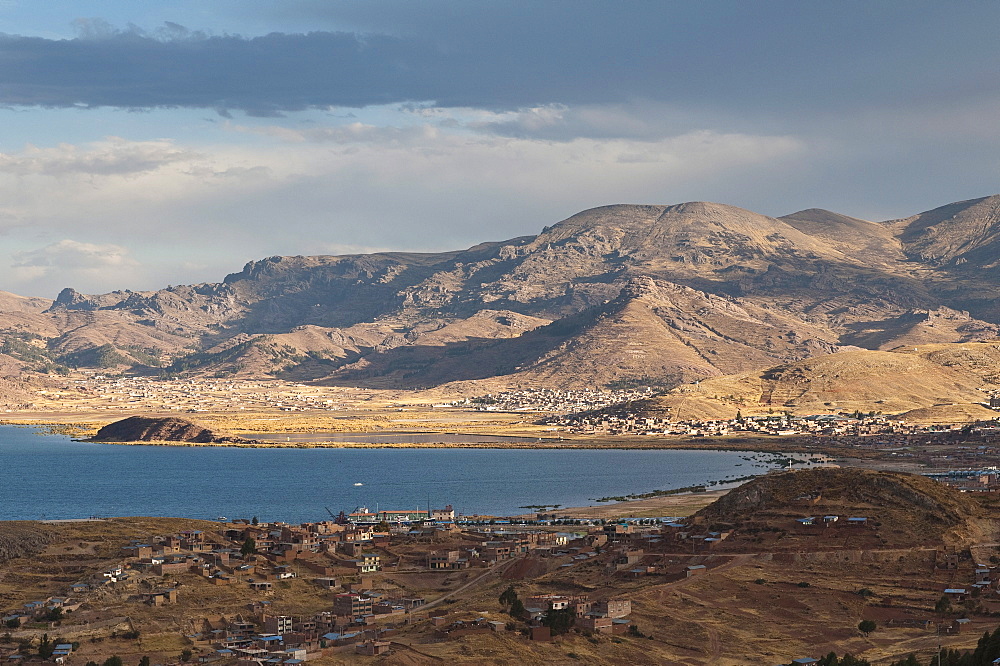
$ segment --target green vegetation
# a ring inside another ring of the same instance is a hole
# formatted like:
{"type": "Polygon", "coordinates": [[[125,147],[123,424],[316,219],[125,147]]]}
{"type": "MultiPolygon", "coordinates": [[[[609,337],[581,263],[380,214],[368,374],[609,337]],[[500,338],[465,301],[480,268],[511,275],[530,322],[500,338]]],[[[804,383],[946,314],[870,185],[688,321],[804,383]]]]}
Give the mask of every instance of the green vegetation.
{"type": "Polygon", "coordinates": [[[575,614],[573,610],[567,608],[558,610],[554,609],[548,610],[541,622],[543,626],[549,627],[552,635],[559,635],[567,633],[572,627],[575,621],[575,614]]]}
{"type": "MultiPolygon", "coordinates": [[[[1000,626],[993,632],[986,631],[978,642],[976,648],[971,651],[963,651],[955,649],[946,649],[935,655],[926,662],[927,666],[979,666],[990,666],[996,659],[1000,658],[1000,626]]],[[[921,662],[911,653],[906,659],[890,664],[890,666],[921,666],[921,662]]]]}
{"type": "Polygon", "coordinates": [[[42,340],[40,336],[29,333],[17,331],[5,331],[3,340],[0,344],[0,352],[16,359],[26,364],[27,368],[32,371],[46,373],[56,372],[62,374],[69,372],[66,364],[59,359],[44,345],[31,344],[34,340],[42,340]]]}
{"type": "Polygon", "coordinates": [[[249,556],[257,553],[256,541],[252,538],[248,537],[241,546],[240,551],[241,555],[245,558],[249,556]]]}
{"type": "Polygon", "coordinates": [[[845,654],[842,658],[838,658],[834,652],[831,652],[827,655],[820,658],[817,662],[817,666],[870,666],[870,662],[866,660],[854,657],[849,654],[845,654]]]}

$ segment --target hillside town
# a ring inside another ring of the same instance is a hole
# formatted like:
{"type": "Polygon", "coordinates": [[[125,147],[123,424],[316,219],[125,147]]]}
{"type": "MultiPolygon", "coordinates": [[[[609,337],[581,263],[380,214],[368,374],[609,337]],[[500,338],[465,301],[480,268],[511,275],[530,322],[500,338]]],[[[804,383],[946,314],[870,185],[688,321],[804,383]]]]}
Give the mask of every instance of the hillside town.
{"type": "MultiPolygon", "coordinates": [[[[865,514],[829,510],[846,505],[817,491],[800,495],[745,525],[728,525],[702,517],[593,521],[567,529],[554,526],[541,514],[530,524],[458,525],[452,506],[427,512],[403,510],[341,512],[333,520],[299,524],[239,520],[126,542],[102,569],[88,571],[49,594],[4,609],[0,618],[16,644],[0,640],[0,658],[13,663],[81,663],[107,640],[140,642],[143,628],[156,618],[174,617],[182,650],[173,663],[214,663],[259,666],[302,663],[309,660],[402,654],[425,658],[428,652],[477,634],[499,636],[528,645],[566,640],[567,632],[614,647],[619,638],[642,639],[644,635],[633,614],[635,585],[680,586],[711,578],[756,552],[792,554],[809,551],[844,553],[893,551],[880,523],[892,518],[881,509],[865,514]],[[480,586],[506,580],[510,581],[498,599],[486,604],[472,593],[480,586]],[[226,610],[198,610],[209,598],[228,598],[226,610]],[[461,600],[478,599],[474,613],[461,600]]],[[[880,616],[887,627],[913,628],[928,635],[960,635],[983,625],[979,618],[1000,611],[1000,569],[995,558],[981,561],[970,551],[940,546],[920,555],[929,567],[915,585],[938,605],[924,608],[906,596],[885,604],[880,616]]]]}
{"type": "MultiPolygon", "coordinates": [[[[220,525],[218,531],[188,530],[122,545],[120,559],[68,586],[62,592],[6,609],[0,619],[9,630],[45,627],[54,633],[88,631],[125,626],[138,635],[128,616],[135,616],[134,605],[169,609],[210,588],[241,589],[250,594],[248,603],[227,613],[186,619],[185,638],[190,647],[184,660],[205,663],[236,658],[241,665],[295,664],[324,655],[377,655],[410,648],[396,638],[414,628],[425,628],[433,641],[452,640],[476,632],[514,632],[528,640],[552,640],[545,618],[551,610],[572,609],[580,626],[596,633],[618,634],[629,630],[629,599],[537,594],[524,599],[524,613],[511,617],[499,609],[488,618],[450,612],[442,600],[415,593],[402,580],[436,574],[442,580],[467,569],[474,582],[489,572],[515,566],[526,558],[544,558],[547,569],[568,568],[599,559],[609,575],[622,570],[621,562],[636,563],[634,544],[641,530],[642,542],[659,541],[660,526],[594,526],[572,533],[533,528],[478,527],[464,530],[455,524],[450,506],[430,519],[418,512],[355,512],[331,521],[295,525],[241,521],[220,525]],[[293,583],[307,586],[324,601],[324,610],[287,616],[274,610],[293,583]],[[101,622],[101,608],[117,602],[123,616],[101,622]],[[386,517],[397,521],[387,527],[386,517]]],[[[68,661],[81,644],[56,642],[47,657],[57,663],[68,661]]],[[[28,663],[22,650],[0,648],[0,658],[28,663]]]]}

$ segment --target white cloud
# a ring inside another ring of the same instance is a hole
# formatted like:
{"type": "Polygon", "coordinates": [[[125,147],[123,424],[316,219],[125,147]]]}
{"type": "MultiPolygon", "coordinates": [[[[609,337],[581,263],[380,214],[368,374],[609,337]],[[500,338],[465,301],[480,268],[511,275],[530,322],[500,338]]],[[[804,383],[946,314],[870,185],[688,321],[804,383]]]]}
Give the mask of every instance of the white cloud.
{"type": "Polygon", "coordinates": [[[123,288],[144,289],[204,280],[219,280],[252,259],[279,254],[351,253],[385,249],[420,250],[460,249],[479,242],[535,233],[542,227],[587,207],[617,202],[664,203],[713,198],[740,203],[707,190],[703,184],[796,161],[806,148],[797,138],[698,131],[650,140],[591,138],[557,141],[482,133],[430,122],[412,124],[413,114],[398,114],[399,126],[355,122],[325,126],[269,125],[254,127],[228,125],[222,138],[240,140],[190,146],[171,141],[129,141],[122,139],[48,149],[32,147],[5,156],[0,168],[0,224],[20,247],[9,277],[34,295],[50,295],[67,284],[84,292],[123,288]],[[119,244],[131,247],[135,260],[119,244]]]}
{"type": "Polygon", "coordinates": [[[33,250],[17,251],[11,254],[12,263],[9,279],[29,288],[38,284],[58,284],[65,286],[83,283],[106,286],[125,280],[133,280],[138,276],[139,263],[130,256],[126,248],[113,244],[97,244],[64,239],[33,250]]]}
{"type": "Polygon", "coordinates": [[[23,176],[30,175],[63,176],[75,174],[98,176],[124,176],[150,172],[170,164],[198,159],[197,153],[177,148],[170,140],[150,141],[128,141],[119,137],[109,137],[103,141],[93,143],[83,147],[65,143],[49,148],[40,148],[30,144],[18,154],[0,153],[0,173],[23,176]]]}
{"type": "Polygon", "coordinates": [[[137,265],[135,261],[128,256],[128,250],[121,246],[110,244],[101,245],[65,239],[34,250],[15,252],[12,256],[14,262],[12,267],[52,268],[84,270],[137,265]]]}

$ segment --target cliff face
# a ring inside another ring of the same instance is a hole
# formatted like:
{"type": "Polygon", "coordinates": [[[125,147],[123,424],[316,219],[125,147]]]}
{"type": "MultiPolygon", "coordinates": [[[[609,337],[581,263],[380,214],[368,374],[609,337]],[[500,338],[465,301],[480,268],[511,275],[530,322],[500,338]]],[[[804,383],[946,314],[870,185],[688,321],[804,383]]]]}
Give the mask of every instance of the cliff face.
{"type": "Polygon", "coordinates": [[[669,206],[613,205],[581,212],[532,236],[482,244],[461,252],[275,257],[252,262],[220,283],[170,287],[159,291],[85,295],[66,288],[48,309],[16,298],[0,299],[0,337],[8,341],[1,351],[34,371],[69,366],[269,377],[403,387],[490,377],[506,383],[529,381],[555,386],[640,382],[671,386],[701,377],[753,370],[839,349],[843,345],[886,350],[902,344],[962,342],[995,337],[1000,329],[1000,303],[993,297],[1000,281],[995,243],[1000,233],[1000,196],[956,203],[900,220],[879,224],[813,208],[776,219],[727,205],[697,202],[669,206]]]}

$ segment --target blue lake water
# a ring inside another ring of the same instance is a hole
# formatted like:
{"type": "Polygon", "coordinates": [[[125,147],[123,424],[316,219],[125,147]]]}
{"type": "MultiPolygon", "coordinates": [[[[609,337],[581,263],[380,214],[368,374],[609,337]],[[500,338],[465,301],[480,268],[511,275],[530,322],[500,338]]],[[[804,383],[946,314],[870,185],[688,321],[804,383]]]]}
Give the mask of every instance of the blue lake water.
{"type": "Polygon", "coordinates": [[[93,516],[172,516],[198,518],[240,517],[297,522],[327,519],[326,506],[335,512],[360,506],[397,510],[452,504],[459,513],[509,515],[526,512],[520,506],[543,504],[578,506],[593,504],[592,498],[689,486],[766,471],[746,460],[748,454],[736,452],[671,450],[379,449],[330,449],[127,446],[77,442],[61,435],[39,434],[31,428],[0,426],[0,520],[68,519],[93,516]]]}

